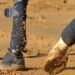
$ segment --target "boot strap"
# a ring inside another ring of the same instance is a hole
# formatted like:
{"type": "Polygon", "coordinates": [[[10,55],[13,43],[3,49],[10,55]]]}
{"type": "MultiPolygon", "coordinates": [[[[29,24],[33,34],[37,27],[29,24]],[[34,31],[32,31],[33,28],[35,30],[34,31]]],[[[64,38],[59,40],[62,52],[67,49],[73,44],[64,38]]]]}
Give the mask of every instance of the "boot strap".
{"type": "Polygon", "coordinates": [[[4,12],[5,17],[12,17],[19,16],[19,14],[15,8],[6,8],[4,12]]]}

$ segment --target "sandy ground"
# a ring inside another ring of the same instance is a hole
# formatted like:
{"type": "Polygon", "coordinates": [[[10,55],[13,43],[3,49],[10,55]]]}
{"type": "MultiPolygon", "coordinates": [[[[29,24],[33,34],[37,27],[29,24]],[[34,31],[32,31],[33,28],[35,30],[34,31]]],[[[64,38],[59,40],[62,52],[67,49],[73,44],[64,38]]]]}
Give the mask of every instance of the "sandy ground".
{"type": "MultiPolygon", "coordinates": [[[[28,52],[24,54],[25,61],[26,63],[26,67],[27,67],[30,69],[26,71],[21,71],[15,72],[17,71],[9,72],[0,72],[0,75],[48,75],[48,73],[46,73],[43,69],[43,65],[47,57],[47,55],[49,51],[52,47],[58,40],[61,35],[61,33],[68,23],[74,18],[75,18],[75,0],[29,0],[28,2],[26,14],[27,14],[26,25],[27,42],[26,50],[28,51],[28,52]]],[[[3,0],[5,1],[4,3],[0,2],[0,57],[1,61],[3,57],[6,53],[8,48],[9,48],[10,44],[10,40],[12,28],[12,18],[6,18],[4,15],[4,9],[8,7],[12,7],[12,1],[7,0],[3,0]]],[[[58,75],[75,75],[75,58],[74,60],[75,55],[74,46],[72,46],[68,51],[69,60],[66,68],[63,72],[58,75]]]]}

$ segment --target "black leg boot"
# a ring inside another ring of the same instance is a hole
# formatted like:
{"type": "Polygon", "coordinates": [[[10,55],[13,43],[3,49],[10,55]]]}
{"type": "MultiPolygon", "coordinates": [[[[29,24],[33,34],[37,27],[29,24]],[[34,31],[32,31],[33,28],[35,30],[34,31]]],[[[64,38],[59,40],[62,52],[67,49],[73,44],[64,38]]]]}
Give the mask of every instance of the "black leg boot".
{"type": "Polygon", "coordinates": [[[13,0],[14,2],[14,7],[10,9],[5,9],[5,16],[8,17],[13,17],[13,26],[11,40],[10,45],[10,49],[9,47],[8,52],[5,56],[0,67],[1,70],[7,70],[5,69],[12,70],[20,70],[25,69],[25,63],[23,57],[22,51],[23,51],[26,45],[26,37],[24,25],[25,23],[24,22],[26,18],[24,7],[24,6],[26,3],[25,2],[27,1],[23,0],[13,0]]]}

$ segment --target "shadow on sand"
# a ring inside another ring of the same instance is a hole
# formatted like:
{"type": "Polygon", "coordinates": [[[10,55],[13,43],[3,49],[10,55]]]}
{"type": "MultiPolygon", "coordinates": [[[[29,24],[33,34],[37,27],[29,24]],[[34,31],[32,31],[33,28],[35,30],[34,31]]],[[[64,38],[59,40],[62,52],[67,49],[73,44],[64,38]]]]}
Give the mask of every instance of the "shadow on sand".
{"type": "MultiPolygon", "coordinates": [[[[75,70],[75,66],[69,66],[64,69],[66,70],[75,70]]],[[[70,56],[74,56],[75,54],[75,53],[69,53],[66,55],[70,56]]]]}
{"type": "Polygon", "coordinates": [[[66,55],[71,56],[75,55],[75,53],[69,53],[66,55]]]}
{"type": "Polygon", "coordinates": [[[34,55],[27,56],[24,58],[32,58],[41,57],[48,56],[45,54],[38,54],[34,55]]]}
{"type": "Polygon", "coordinates": [[[28,71],[39,70],[43,68],[39,67],[34,67],[30,68],[24,67],[26,68],[18,71],[28,71]]]}
{"type": "Polygon", "coordinates": [[[66,67],[65,70],[75,70],[75,67],[66,67]]]}
{"type": "Polygon", "coordinates": [[[4,59],[2,58],[4,57],[0,57],[0,60],[4,59]]]}

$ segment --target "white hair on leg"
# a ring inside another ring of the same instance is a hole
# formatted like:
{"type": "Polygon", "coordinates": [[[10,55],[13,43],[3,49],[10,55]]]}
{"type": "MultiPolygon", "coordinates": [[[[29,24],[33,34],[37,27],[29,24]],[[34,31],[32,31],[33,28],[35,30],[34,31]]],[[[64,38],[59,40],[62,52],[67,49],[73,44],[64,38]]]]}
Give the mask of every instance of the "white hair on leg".
{"type": "Polygon", "coordinates": [[[12,53],[16,53],[15,49],[12,49],[12,53]]]}
{"type": "Polygon", "coordinates": [[[63,50],[67,48],[69,46],[62,40],[62,36],[56,44],[55,47],[59,47],[60,50],[63,50]]]}
{"type": "Polygon", "coordinates": [[[62,51],[66,49],[67,49],[68,45],[62,40],[62,36],[56,44],[55,44],[50,52],[54,52],[56,50],[60,49],[60,51],[62,51]]]}

